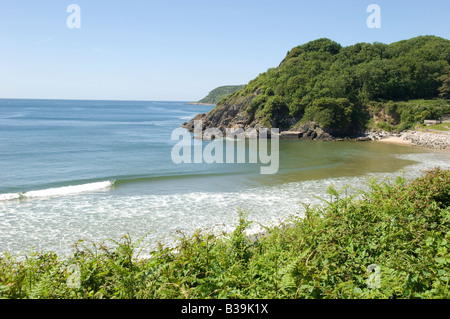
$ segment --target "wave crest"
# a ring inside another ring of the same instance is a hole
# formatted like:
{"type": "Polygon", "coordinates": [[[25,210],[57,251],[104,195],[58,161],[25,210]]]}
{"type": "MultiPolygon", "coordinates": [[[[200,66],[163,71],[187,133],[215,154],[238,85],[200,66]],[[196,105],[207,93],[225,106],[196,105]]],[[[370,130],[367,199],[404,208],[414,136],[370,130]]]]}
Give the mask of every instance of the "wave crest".
{"type": "Polygon", "coordinates": [[[58,196],[62,196],[78,194],[86,192],[98,191],[108,189],[114,185],[115,181],[104,181],[102,182],[88,183],[86,184],[60,187],[34,191],[30,191],[22,193],[14,193],[0,194],[0,201],[21,199],[26,198],[40,198],[58,196]]]}

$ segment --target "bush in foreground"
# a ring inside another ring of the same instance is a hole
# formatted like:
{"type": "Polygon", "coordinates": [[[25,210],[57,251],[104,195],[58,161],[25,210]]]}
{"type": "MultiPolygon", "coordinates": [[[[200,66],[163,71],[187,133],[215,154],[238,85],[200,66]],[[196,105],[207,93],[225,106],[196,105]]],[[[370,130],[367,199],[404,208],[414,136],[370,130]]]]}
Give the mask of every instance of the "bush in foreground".
{"type": "Polygon", "coordinates": [[[198,231],[192,235],[182,237],[173,249],[160,244],[149,259],[136,259],[141,241],[133,242],[127,235],[109,248],[105,243],[86,245],[81,241],[75,244],[75,253],[69,258],[61,259],[53,253],[36,253],[23,259],[7,254],[0,257],[0,297],[9,298],[265,298],[449,298],[450,258],[450,171],[434,169],[411,183],[399,178],[394,182],[371,182],[369,191],[347,196],[345,190],[329,189],[330,200],[322,207],[306,207],[305,218],[292,218],[281,226],[268,228],[258,236],[248,237],[245,232],[251,222],[247,221],[245,213],[240,212],[238,224],[232,233],[217,237],[210,232],[198,231]]]}

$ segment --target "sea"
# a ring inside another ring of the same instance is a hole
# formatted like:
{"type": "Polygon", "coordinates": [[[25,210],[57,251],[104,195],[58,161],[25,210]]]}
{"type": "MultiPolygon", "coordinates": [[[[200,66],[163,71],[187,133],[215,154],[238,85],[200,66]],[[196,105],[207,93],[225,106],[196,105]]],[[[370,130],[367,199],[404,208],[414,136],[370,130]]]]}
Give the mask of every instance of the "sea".
{"type": "MultiPolygon", "coordinates": [[[[195,115],[213,109],[212,105],[192,105],[187,102],[0,99],[0,253],[26,255],[33,251],[57,253],[64,256],[73,253],[75,243],[81,240],[85,243],[118,242],[125,235],[141,242],[140,256],[148,254],[160,243],[170,245],[198,230],[221,233],[233,231],[241,210],[252,223],[248,232],[259,232],[262,226],[275,225],[293,216],[303,216],[306,205],[320,205],[330,198],[327,191],[330,186],[355,192],[367,188],[370,179],[393,180],[399,176],[410,179],[420,176],[426,170],[435,167],[450,168],[450,153],[376,142],[279,140],[279,168],[277,174],[261,174],[262,162],[176,163],[171,152],[181,141],[174,132],[195,115]]],[[[212,142],[193,139],[182,142],[205,149],[212,142]]],[[[224,150],[229,151],[244,147],[248,155],[250,145],[226,144],[224,139],[224,150]]]]}

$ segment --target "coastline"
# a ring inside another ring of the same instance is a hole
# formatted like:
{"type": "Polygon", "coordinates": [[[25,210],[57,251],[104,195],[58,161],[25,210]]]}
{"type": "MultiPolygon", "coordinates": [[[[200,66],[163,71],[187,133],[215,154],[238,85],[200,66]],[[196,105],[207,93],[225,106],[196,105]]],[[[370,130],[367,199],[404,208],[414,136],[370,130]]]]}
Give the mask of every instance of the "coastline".
{"type": "MultiPolygon", "coordinates": [[[[335,137],[326,132],[316,123],[312,122],[307,124],[296,130],[289,130],[280,132],[276,134],[279,139],[302,140],[342,141],[357,141],[361,142],[368,141],[374,141],[384,143],[394,144],[403,146],[418,147],[425,149],[436,150],[440,150],[446,152],[450,152],[450,132],[438,131],[426,131],[418,130],[395,133],[384,131],[367,131],[361,134],[357,137],[335,137]]],[[[199,114],[187,122],[183,123],[182,127],[186,129],[190,132],[194,132],[194,120],[203,121],[206,114],[199,114]]],[[[239,133],[239,138],[254,138],[258,133],[258,128],[247,128],[247,131],[239,133]]],[[[244,125],[240,124],[236,124],[231,129],[245,129],[244,125]]],[[[205,128],[203,128],[201,137],[195,137],[201,139],[208,140],[212,138],[203,135],[205,128]]],[[[223,126],[219,129],[225,130],[223,126]]]]}
{"type": "Polygon", "coordinates": [[[194,102],[190,102],[192,103],[187,103],[187,105],[207,105],[216,106],[216,104],[210,103],[194,102]]]}
{"type": "Polygon", "coordinates": [[[400,145],[413,147],[417,147],[430,150],[439,151],[450,153],[450,134],[443,132],[417,131],[407,131],[398,134],[394,134],[386,132],[377,135],[371,134],[371,140],[383,143],[395,144],[400,145]]]}
{"type": "Polygon", "coordinates": [[[427,145],[419,145],[412,143],[412,142],[401,137],[388,137],[380,140],[375,140],[375,142],[404,146],[415,148],[419,148],[428,151],[447,154],[450,154],[450,149],[435,148],[431,146],[427,145]]]}
{"type": "Polygon", "coordinates": [[[383,138],[379,140],[375,140],[378,142],[392,144],[410,146],[414,146],[412,142],[403,138],[404,137],[391,136],[389,137],[383,138]]]}

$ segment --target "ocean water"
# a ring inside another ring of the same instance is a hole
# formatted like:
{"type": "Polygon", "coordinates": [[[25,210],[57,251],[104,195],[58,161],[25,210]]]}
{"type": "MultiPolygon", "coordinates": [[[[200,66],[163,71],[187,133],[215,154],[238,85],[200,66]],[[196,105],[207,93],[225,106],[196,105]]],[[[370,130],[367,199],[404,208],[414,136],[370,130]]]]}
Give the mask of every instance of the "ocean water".
{"type": "MultiPolygon", "coordinates": [[[[187,164],[175,164],[171,158],[172,147],[179,142],[171,139],[172,132],[198,113],[209,111],[213,106],[189,105],[185,102],[30,100],[0,99],[0,252],[27,253],[32,249],[67,254],[72,251],[72,244],[81,239],[98,242],[109,238],[115,240],[127,233],[136,239],[145,235],[145,245],[150,249],[160,241],[171,243],[181,232],[188,234],[198,229],[231,230],[235,224],[239,208],[248,211],[250,220],[255,221],[253,230],[257,231],[259,222],[266,225],[278,222],[293,214],[303,214],[303,203],[320,204],[318,197],[326,197],[326,190],[332,184],[339,188],[347,185],[362,188],[370,177],[386,178],[402,175],[410,179],[420,175],[422,170],[438,166],[449,168],[450,154],[373,142],[280,141],[280,168],[276,175],[260,175],[261,163],[187,164]]],[[[191,140],[204,148],[211,142],[191,140]]]]}

